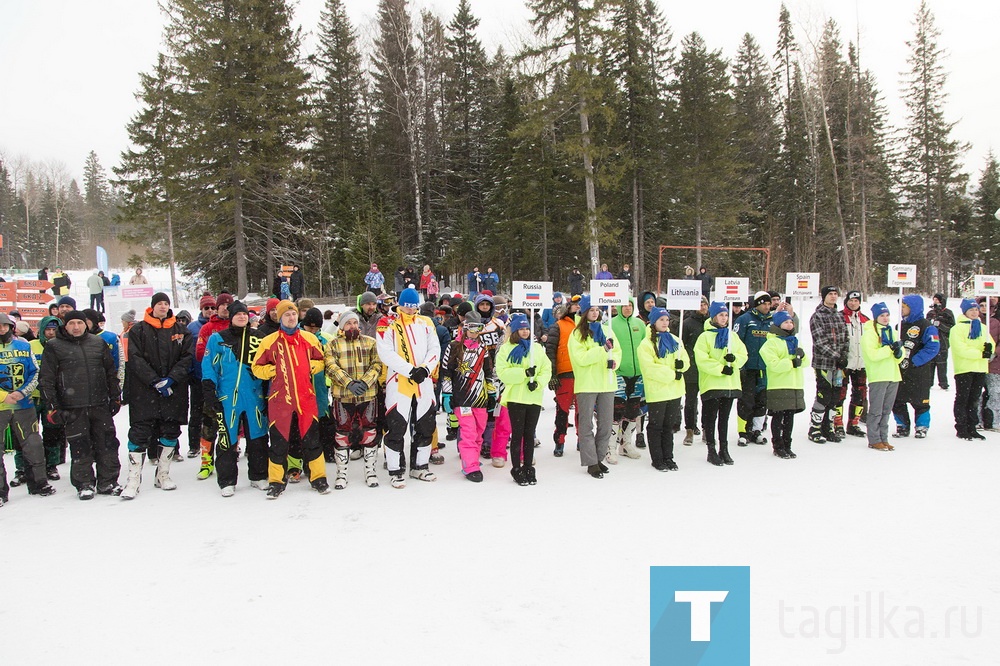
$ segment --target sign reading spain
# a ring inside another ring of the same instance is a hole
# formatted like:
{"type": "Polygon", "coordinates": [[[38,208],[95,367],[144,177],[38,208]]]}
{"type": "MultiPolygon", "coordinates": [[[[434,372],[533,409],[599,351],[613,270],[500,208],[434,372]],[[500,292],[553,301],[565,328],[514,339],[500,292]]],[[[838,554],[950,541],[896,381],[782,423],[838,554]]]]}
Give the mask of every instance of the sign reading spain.
{"type": "Polygon", "coordinates": [[[590,290],[591,302],[593,306],[597,306],[624,305],[628,303],[631,295],[629,280],[590,280],[590,290]]]}
{"type": "Polygon", "coordinates": [[[728,302],[740,302],[747,301],[749,297],[749,278],[733,277],[718,277],[715,282],[715,291],[714,298],[719,301],[728,302]]]}
{"type": "Polygon", "coordinates": [[[511,307],[515,309],[543,309],[552,307],[553,287],[553,282],[531,281],[513,281],[512,289],[511,307]]]}
{"type": "Polygon", "coordinates": [[[820,273],[809,273],[791,272],[786,274],[786,284],[785,295],[790,297],[803,298],[819,298],[819,287],[820,273]]]}
{"type": "Polygon", "coordinates": [[[916,287],[916,265],[888,264],[888,274],[887,287],[916,287]]]}

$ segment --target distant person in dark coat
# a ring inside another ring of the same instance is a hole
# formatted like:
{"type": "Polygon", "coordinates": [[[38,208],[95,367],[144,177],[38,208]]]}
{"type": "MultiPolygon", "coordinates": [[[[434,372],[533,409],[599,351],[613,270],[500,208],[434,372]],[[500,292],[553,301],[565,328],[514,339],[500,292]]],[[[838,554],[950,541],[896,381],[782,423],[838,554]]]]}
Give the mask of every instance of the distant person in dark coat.
{"type": "Polygon", "coordinates": [[[706,267],[700,267],[698,279],[700,279],[702,284],[702,295],[707,299],[711,299],[711,292],[714,285],[714,279],[707,271],[706,267]]]}

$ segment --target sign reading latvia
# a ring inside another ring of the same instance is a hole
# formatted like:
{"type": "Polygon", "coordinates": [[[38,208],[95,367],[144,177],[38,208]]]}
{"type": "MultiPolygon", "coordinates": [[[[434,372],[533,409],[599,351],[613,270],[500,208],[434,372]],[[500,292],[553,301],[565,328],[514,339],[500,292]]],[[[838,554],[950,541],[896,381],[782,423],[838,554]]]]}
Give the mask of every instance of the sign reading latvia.
{"type": "Polygon", "coordinates": [[[553,282],[531,281],[513,281],[512,286],[512,295],[510,307],[514,309],[544,309],[552,307],[553,287],[553,282]]]}
{"type": "Polygon", "coordinates": [[[667,281],[667,293],[666,300],[668,309],[692,311],[700,309],[702,292],[700,280],[679,280],[671,279],[667,281]]]}
{"type": "Polygon", "coordinates": [[[887,286],[900,288],[905,287],[916,287],[916,265],[888,264],[888,275],[887,286]]]}
{"type": "Polygon", "coordinates": [[[624,305],[628,303],[631,295],[629,280],[590,280],[590,293],[592,306],[599,306],[624,305]]]}
{"type": "Polygon", "coordinates": [[[790,297],[805,298],[818,298],[820,294],[820,288],[819,283],[820,277],[820,273],[791,273],[786,273],[786,284],[785,295],[790,297]]]}
{"type": "Polygon", "coordinates": [[[1000,276],[994,275],[974,275],[974,296],[1000,296],[1000,276]]]}
{"type": "Polygon", "coordinates": [[[744,302],[748,300],[749,296],[749,278],[731,277],[720,277],[715,279],[715,293],[714,298],[719,301],[726,302],[744,302]]]}

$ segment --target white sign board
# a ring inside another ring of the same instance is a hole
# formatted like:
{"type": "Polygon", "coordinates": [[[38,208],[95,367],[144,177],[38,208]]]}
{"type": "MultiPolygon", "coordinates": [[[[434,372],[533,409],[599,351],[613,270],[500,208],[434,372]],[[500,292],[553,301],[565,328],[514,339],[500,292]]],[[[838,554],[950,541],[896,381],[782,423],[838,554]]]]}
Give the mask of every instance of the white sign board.
{"type": "Polygon", "coordinates": [[[667,282],[667,291],[666,300],[668,309],[693,311],[697,310],[701,307],[702,285],[700,280],[683,280],[669,279],[667,282]]]}
{"type": "Polygon", "coordinates": [[[618,306],[629,303],[631,294],[629,280],[590,280],[590,294],[592,306],[609,306],[613,305],[618,306]]]}
{"type": "Polygon", "coordinates": [[[994,275],[974,275],[974,296],[1000,297],[1000,276],[994,275]]]}
{"type": "Polygon", "coordinates": [[[820,273],[802,273],[798,272],[792,273],[786,273],[786,284],[785,295],[790,297],[803,298],[819,298],[820,294],[820,288],[819,283],[820,277],[820,273]]]}
{"type": "Polygon", "coordinates": [[[905,287],[916,287],[916,265],[888,264],[888,275],[887,286],[900,288],[905,287]]]}
{"type": "Polygon", "coordinates": [[[716,300],[724,302],[746,302],[749,298],[750,279],[737,277],[720,277],[715,279],[715,296],[716,300]]]}
{"type": "Polygon", "coordinates": [[[544,309],[552,307],[553,291],[553,283],[540,281],[513,281],[512,286],[512,298],[509,306],[514,309],[544,309]]]}

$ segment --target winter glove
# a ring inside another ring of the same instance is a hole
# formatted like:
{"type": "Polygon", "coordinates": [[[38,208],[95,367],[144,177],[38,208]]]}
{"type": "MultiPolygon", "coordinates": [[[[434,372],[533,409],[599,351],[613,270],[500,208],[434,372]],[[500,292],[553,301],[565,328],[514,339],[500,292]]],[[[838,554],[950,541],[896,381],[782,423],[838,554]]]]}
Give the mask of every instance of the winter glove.
{"type": "Polygon", "coordinates": [[[202,381],[203,397],[203,403],[212,413],[219,413],[221,410],[221,403],[218,397],[215,383],[211,380],[206,379],[202,381]]]}
{"type": "Polygon", "coordinates": [[[121,402],[120,398],[112,398],[109,402],[109,406],[108,406],[110,414],[114,416],[118,414],[121,408],[121,402]]]}
{"type": "Polygon", "coordinates": [[[723,367],[722,372],[723,375],[732,375],[734,374],[734,370],[733,366],[728,365],[723,367]]]}
{"type": "Polygon", "coordinates": [[[801,348],[796,348],[795,352],[795,356],[800,360],[804,358],[805,354],[804,350],[801,348]]]}
{"type": "Polygon", "coordinates": [[[410,371],[409,378],[418,384],[423,382],[429,375],[427,369],[421,366],[419,366],[410,371]]]}
{"type": "Polygon", "coordinates": [[[153,387],[160,393],[161,397],[170,397],[174,392],[172,387],[176,381],[169,377],[164,377],[153,383],[153,387]]]}
{"type": "Polygon", "coordinates": [[[898,359],[902,358],[903,354],[903,352],[901,348],[895,348],[893,352],[894,358],[898,359]]]}
{"type": "Polygon", "coordinates": [[[445,413],[452,413],[451,399],[452,401],[452,394],[444,393],[446,394],[442,394],[442,406],[445,413]]]}
{"type": "Polygon", "coordinates": [[[794,368],[798,368],[801,367],[802,363],[802,358],[798,356],[797,356],[792,359],[792,364],[794,368]]]}
{"type": "Polygon", "coordinates": [[[682,372],[678,370],[675,370],[675,380],[681,380],[684,376],[682,372]]]}
{"type": "Polygon", "coordinates": [[[614,370],[615,366],[615,361],[612,359],[608,359],[607,362],[607,368],[610,370],[614,370]]]}
{"type": "Polygon", "coordinates": [[[674,362],[675,370],[682,370],[684,365],[682,360],[680,359],[675,359],[675,364],[674,362]]]}
{"type": "Polygon", "coordinates": [[[727,353],[723,358],[724,361],[728,363],[733,363],[736,359],[735,355],[731,353],[727,353]]]}
{"type": "Polygon", "coordinates": [[[993,351],[993,345],[988,342],[984,344],[983,359],[988,359],[992,357],[993,351]]]}
{"type": "Polygon", "coordinates": [[[56,426],[63,425],[64,421],[62,417],[61,411],[53,408],[48,411],[46,418],[49,424],[56,426]]]}
{"type": "Polygon", "coordinates": [[[897,340],[895,340],[889,345],[893,352],[897,352],[901,350],[902,346],[902,345],[901,341],[897,340]]]}
{"type": "Polygon", "coordinates": [[[347,386],[348,390],[356,397],[360,397],[368,391],[368,385],[366,382],[359,380],[352,380],[347,386]]]}
{"type": "Polygon", "coordinates": [[[535,366],[531,366],[525,370],[525,373],[526,377],[534,377],[536,373],[536,369],[535,366]]]}
{"type": "Polygon", "coordinates": [[[556,391],[559,387],[560,380],[558,378],[554,377],[549,380],[548,387],[551,391],[556,391]]]}
{"type": "Polygon", "coordinates": [[[529,391],[533,391],[537,390],[538,386],[538,384],[536,381],[532,380],[527,383],[527,387],[529,391]]]}
{"type": "Polygon", "coordinates": [[[899,368],[904,371],[910,368],[912,364],[909,358],[903,358],[899,364],[899,368]]]}
{"type": "Polygon", "coordinates": [[[847,368],[848,363],[848,359],[846,354],[841,354],[836,361],[836,368],[843,369],[847,368]]]}
{"type": "Polygon", "coordinates": [[[612,338],[608,338],[605,343],[604,345],[605,349],[610,351],[614,346],[614,341],[612,338]]]}

